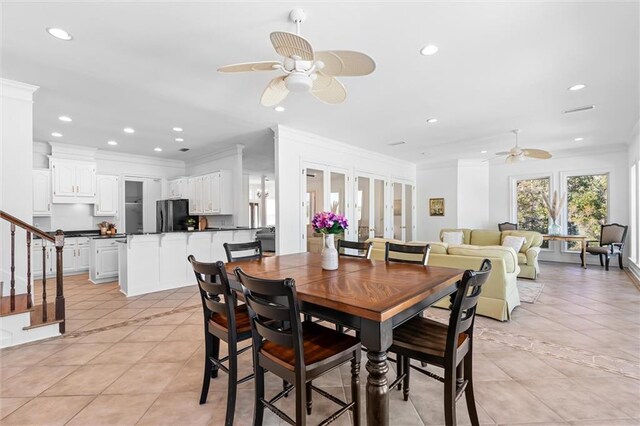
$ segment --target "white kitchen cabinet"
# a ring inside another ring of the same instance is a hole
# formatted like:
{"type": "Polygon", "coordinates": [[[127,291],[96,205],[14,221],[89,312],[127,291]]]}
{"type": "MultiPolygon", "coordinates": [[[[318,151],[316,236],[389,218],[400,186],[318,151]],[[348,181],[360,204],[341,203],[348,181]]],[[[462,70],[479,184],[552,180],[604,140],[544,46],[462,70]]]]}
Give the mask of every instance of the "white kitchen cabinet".
{"type": "Polygon", "coordinates": [[[203,177],[201,176],[189,178],[189,213],[193,215],[198,214],[204,214],[203,204],[204,206],[203,193],[203,177]]]}
{"type": "Polygon", "coordinates": [[[89,251],[90,255],[89,269],[90,273],[90,281],[96,284],[114,281],[118,276],[118,245],[115,239],[107,238],[102,239],[91,239],[89,251]]]}
{"type": "Polygon", "coordinates": [[[204,214],[213,214],[212,187],[212,175],[206,175],[202,177],[202,203],[203,207],[202,209],[204,214]]]}
{"type": "Polygon", "coordinates": [[[41,278],[43,270],[43,255],[46,259],[46,275],[51,276],[55,274],[55,250],[49,242],[39,239],[32,242],[32,253],[31,257],[32,263],[32,276],[35,278],[41,278]],[[45,249],[44,254],[42,248],[44,244],[45,249]]]}
{"type": "Polygon", "coordinates": [[[71,237],[65,241],[65,245],[63,248],[63,274],[66,275],[72,273],[76,271],[76,256],[77,248],[75,242],[71,242],[71,237]]]}
{"type": "Polygon", "coordinates": [[[34,169],[32,175],[32,186],[33,208],[33,216],[51,216],[51,197],[52,193],[51,180],[51,173],[49,169],[34,169]]]}
{"type": "Polygon", "coordinates": [[[187,197],[187,183],[188,179],[183,177],[174,179],[168,181],[168,199],[179,199],[187,197]]]}
{"type": "Polygon", "coordinates": [[[80,272],[81,271],[88,271],[90,264],[90,256],[89,249],[90,251],[89,243],[88,239],[79,239],[77,246],[76,267],[76,271],[80,272]],[[81,240],[87,240],[85,241],[81,240]]]}
{"type": "Polygon", "coordinates": [[[94,207],[94,216],[118,216],[119,186],[119,180],[118,176],[96,175],[96,197],[94,207]]]}
{"type": "Polygon", "coordinates": [[[52,201],[55,203],[87,203],[92,204],[95,202],[96,188],[96,165],[92,162],[52,158],[50,161],[50,166],[52,174],[53,190],[52,201]]]}
{"type": "Polygon", "coordinates": [[[189,195],[189,210],[190,214],[220,215],[228,215],[233,214],[233,193],[231,171],[224,170],[202,176],[192,177],[188,179],[189,195]]]}
{"type": "MultiPolygon", "coordinates": [[[[85,237],[71,237],[65,239],[62,253],[63,257],[63,275],[71,275],[86,272],[89,268],[89,239],[85,237]]],[[[38,239],[33,242],[32,247],[32,273],[34,277],[42,277],[42,262],[43,254],[42,247],[45,246],[44,255],[46,259],[46,273],[47,277],[56,275],[56,250],[52,243],[38,239]]]]}

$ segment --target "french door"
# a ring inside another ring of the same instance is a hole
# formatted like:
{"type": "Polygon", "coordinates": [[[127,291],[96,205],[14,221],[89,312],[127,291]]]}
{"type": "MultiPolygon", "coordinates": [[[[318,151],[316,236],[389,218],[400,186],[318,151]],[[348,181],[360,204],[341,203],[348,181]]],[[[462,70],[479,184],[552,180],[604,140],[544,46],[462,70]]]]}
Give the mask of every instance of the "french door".
{"type": "Polygon", "coordinates": [[[387,219],[388,203],[388,182],[381,176],[363,173],[358,173],[355,179],[354,192],[354,228],[357,232],[357,240],[361,242],[373,237],[383,238],[388,235],[390,226],[387,219]]]}
{"type": "Polygon", "coordinates": [[[404,242],[408,242],[415,239],[415,223],[414,219],[415,207],[415,186],[410,183],[398,181],[392,182],[392,218],[393,216],[392,228],[393,238],[404,242]]]}
{"type": "MultiPolygon", "coordinates": [[[[350,224],[352,224],[348,188],[349,178],[347,169],[316,163],[304,162],[302,170],[302,213],[303,223],[301,251],[310,251],[315,252],[321,250],[322,237],[314,237],[311,221],[315,213],[323,211],[329,211],[346,216],[350,224]]],[[[344,237],[349,239],[352,231],[348,230],[344,237]]]]}

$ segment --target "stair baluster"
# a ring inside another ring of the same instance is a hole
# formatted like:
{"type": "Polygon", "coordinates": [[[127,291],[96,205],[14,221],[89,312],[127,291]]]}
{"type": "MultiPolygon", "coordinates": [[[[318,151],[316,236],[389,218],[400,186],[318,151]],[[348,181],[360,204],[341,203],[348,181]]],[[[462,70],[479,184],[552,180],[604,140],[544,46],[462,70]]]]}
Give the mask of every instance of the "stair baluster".
{"type": "MultiPolygon", "coordinates": [[[[58,320],[64,320],[65,316],[65,300],[63,292],[63,258],[64,234],[62,230],[58,229],[55,234],[56,262],[56,288],[55,311],[55,319],[58,320]]],[[[65,334],[65,325],[67,324],[63,321],[60,324],[59,329],[61,334],[65,334]]]]}
{"type": "Polygon", "coordinates": [[[10,310],[13,311],[15,310],[15,224],[11,224],[10,228],[11,234],[10,257],[10,292],[10,310]]]}
{"type": "Polygon", "coordinates": [[[27,253],[27,307],[28,309],[32,308],[32,299],[31,276],[31,232],[27,231],[26,235],[27,253]]]}
{"type": "Polygon", "coordinates": [[[46,285],[47,287],[46,278],[46,261],[48,257],[48,252],[46,249],[44,242],[42,248],[43,253],[42,257],[43,261],[42,285],[43,289],[42,296],[43,309],[42,310],[42,318],[43,322],[47,322],[47,290],[46,285]]]}

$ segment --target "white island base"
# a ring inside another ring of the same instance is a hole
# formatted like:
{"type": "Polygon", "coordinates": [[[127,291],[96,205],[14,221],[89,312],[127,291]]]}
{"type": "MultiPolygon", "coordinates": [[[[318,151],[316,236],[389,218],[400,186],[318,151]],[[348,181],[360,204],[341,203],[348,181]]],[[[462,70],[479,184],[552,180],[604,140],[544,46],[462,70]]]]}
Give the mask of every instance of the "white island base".
{"type": "Polygon", "coordinates": [[[195,285],[196,283],[193,271],[187,259],[188,255],[193,255],[199,261],[206,262],[227,261],[223,246],[224,242],[249,242],[255,240],[256,230],[242,229],[235,230],[188,232],[176,232],[153,234],[127,235],[126,242],[119,244],[118,254],[119,266],[119,280],[121,291],[129,297],[165,290],[195,285]]]}

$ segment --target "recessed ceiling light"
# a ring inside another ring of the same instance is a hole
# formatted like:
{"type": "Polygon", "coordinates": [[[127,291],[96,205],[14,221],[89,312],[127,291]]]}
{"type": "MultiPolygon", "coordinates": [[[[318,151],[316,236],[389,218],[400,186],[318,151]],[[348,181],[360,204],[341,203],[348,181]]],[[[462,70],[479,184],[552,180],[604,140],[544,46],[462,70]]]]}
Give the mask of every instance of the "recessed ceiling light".
{"type": "Polygon", "coordinates": [[[109,146],[110,145],[115,146],[119,144],[115,141],[111,140],[107,142],[109,146]]]}
{"type": "Polygon", "coordinates": [[[159,152],[163,151],[162,150],[162,148],[158,147],[154,148],[154,151],[159,152]]]}
{"type": "Polygon", "coordinates": [[[60,133],[58,132],[54,132],[50,134],[52,135],[50,136],[57,137],[59,137],[57,138],[64,136],[60,133]]]}
{"type": "Polygon", "coordinates": [[[424,47],[423,47],[420,52],[423,55],[427,56],[432,55],[438,52],[439,48],[437,46],[433,45],[428,45],[424,47]]]}
{"type": "Polygon", "coordinates": [[[573,91],[577,91],[585,88],[587,86],[584,84],[577,84],[568,88],[568,90],[573,91]]]}
{"type": "Polygon", "coordinates": [[[135,133],[135,130],[134,129],[129,127],[126,127],[122,130],[126,133],[131,134],[135,133]]]}
{"type": "Polygon", "coordinates": [[[59,119],[61,121],[66,122],[70,122],[73,120],[70,117],[66,116],[60,116],[59,119]]]}
{"type": "Polygon", "coordinates": [[[282,106],[277,106],[273,109],[277,112],[281,112],[285,111],[285,108],[282,106]]]}
{"type": "Polygon", "coordinates": [[[582,137],[578,137],[573,140],[577,142],[584,140],[584,138],[582,137]]]}
{"type": "Polygon", "coordinates": [[[436,118],[430,118],[426,120],[427,123],[432,124],[437,122],[439,120],[436,118]]]}
{"type": "Polygon", "coordinates": [[[181,132],[184,130],[180,127],[173,127],[173,131],[180,132],[181,132]]]}
{"type": "Polygon", "coordinates": [[[62,29],[58,28],[48,27],[46,30],[50,35],[58,39],[65,41],[69,41],[73,39],[72,35],[66,31],[62,29]]]}
{"type": "Polygon", "coordinates": [[[182,138],[176,138],[175,141],[178,142],[182,142],[185,140],[182,138]]]}
{"type": "Polygon", "coordinates": [[[479,153],[482,154],[486,154],[487,152],[487,150],[483,150],[479,153]]]}

